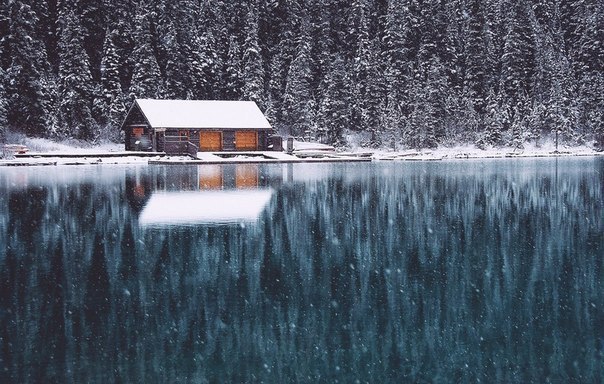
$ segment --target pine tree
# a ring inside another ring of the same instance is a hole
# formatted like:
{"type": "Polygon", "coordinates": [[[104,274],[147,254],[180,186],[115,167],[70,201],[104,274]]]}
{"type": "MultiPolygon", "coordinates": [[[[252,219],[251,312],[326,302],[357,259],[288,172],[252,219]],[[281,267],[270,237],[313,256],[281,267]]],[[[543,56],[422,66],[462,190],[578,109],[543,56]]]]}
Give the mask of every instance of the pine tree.
{"type": "Polygon", "coordinates": [[[401,104],[404,103],[408,106],[407,92],[412,76],[408,63],[407,58],[408,51],[404,45],[404,32],[402,23],[404,19],[404,3],[399,1],[389,0],[387,10],[384,36],[383,41],[384,47],[382,60],[385,67],[384,72],[385,82],[387,85],[385,98],[386,100],[382,114],[382,120],[380,125],[380,129],[385,137],[384,139],[392,149],[396,149],[397,144],[400,140],[401,124],[405,113],[408,112],[408,108],[403,109],[401,104]]]}
{"type": "Polygon", "coordinates": [[[233,2],[209,2],[204,5],[202,4],[200,24],[205,31],[212,36],[215,59],[214,67],[216,72],[214,78],[213,94],[216,99],[239,100],[241,96],[242,85],[241,82],[241,38],[240,34],[233,33],[232,29],[240,26],[233,21],[235,17],[234,8],[238,5],[233,2]]]}
{"type": "Polygon", "coordinates": [[[136,28],[134,36],[135,43],[132,55],[134,64],[130,89],[129,94],[131,99],[140,98],[158,98],[163,94],[162,87],[162,78],[159,67],[153,47],[153,39],[150,28],[151,11],[146,3],[138,6],[136,13],[136,28]]]}
{"type": "Polygon", "coordinates": [[[403,139],[406,145],[417,148],[433,148],[437,147],[444,134],[444,123],[446,119],[444,107],[446,102],[445,97],[447,93],[447,89],[446,79],[443,66],[438,58],[433,58],[427,73],[425,79],[419,78],[415,80],[412,93],[413,107],[406,130],[403,133],[403,139]]]}
{"type": "Polygon", "coordinates": [[[403,114],[397,93],[392,84],[390,84],[387,94],[387,101],[382,114],[381,129],[383,137],[381,142],[385,142],[389,148],[396,151],[400,143],[402,135],[402,131],[406,129],[405,125],[408,119],[403,119],[403,114]]]}
{"type": "Polygon", "coordinates": [[[593,74],[593,80],[590,84],[593,93],[593,97],[590,101],[587,112],[585,114],[585,118],[589,123],[590,128],[592,129],[594,140],[594,147],[600,151],[604,151],[604,77],[601,72],[600,75],[593,74]]]}
{"type": "Polygon", "coordinates": [[[343,133],[349,127],[350,106],[345,85],[348,83],[345,60],[339,56],[336,56],[331,65],[329,71],[324,79],[321,88],[325,89],[323,98],[318,106],[317,120],[316,129],[314,135],[320,142],[331,144],[340,145],[344,144],[343,133]]]}
{"type": "Polygon", "coordinates": [[[476,143],[479,148],[484,148],[488,146],[499,146],[503,144],[502,134],[507,128],[509,124],[509,119],[507,110],[507,106],[503,102],[500,94],[496,94],[491,90],[486,100],[487,104],[486,109],[486,113],[484,121],[485,129],[483,135],[478,137],[476,143]]]}
{"type": "Polygon", "coordinates": [[[509,116],[510,120],[510,130],[507,134],[507,144],[516,147],[520,146],[524,132],[520,132],[527,126],[525,121],[530,109],[526,102],[532,98],[533,82],[535,71],[535,52],[533,32],[529,20],[533,10],[522,3],[503,4],[508,6],[508,11],[506,20],[507,26],[503,48],[501,81],[500,88],[505,96],[504,101],[511,112],[509,116]]]}
{"type": "Polygon", "coordinates": [[[223,76],[225,86],[223,93],[226,100],[240,100],[242,97],[243,85],[244,83],[242,71],[241,56],[241,50],[237,41],[234,37],[231,37],[229,41],[229,48],[226,60],[225,72],[223,76]]]}
{"type": "Polygon", "coordinates": [[[56,28],[58,20],[58,4],[59,0],[39,0],[32,4],[36,12],[40,19],[39,27],[41,39],[45,46],[48,60],[52,72],[57,73],[58,69],[58,39],[57,28],[56,28]]]}
{"type": "Polygon", "coordinates": [[[242,61],[243,79],[243,95],[244,99],[254,101],[262,109],[264,109],[264,78],[262,58],[258,41],[258,15],[257,10],[258,6],[256,1],[252,1],[249,5],[246,21],[245,39],[243,49],[244,49],[242,61]]]}
{"type": "Polygon", "coordinates": [[[41,136],[46,133],[52,95],[48,75],[49,67],[44,44],[38,35],[39,19],[29,1],[13,1],[8,4],[8,14],[10,18],[8,22],[9,34],[6,38],[5,53],[10,60],[6,72],[7,114],[8,125],[27,134],[41,136]]]}
{"type": "Polygon", "coordinates": [[[94,137],[96,124],[92,117],[93,86],[88,58],[83,46],[83,32],[73,8],[66,2],[59,11],[60,27],[59,54],[60,59],[59,70],[60,79],[59,88],[59,110],[58,118],[59,130],[56,134],[62,137],[72,137],[91,141],[94,137]]]}
{"type": "Polygon", "coordinates": [[[576,87],[576,96],[571,100],[576,102],[577,120],[578,118],[576,131],[578,136],[591,137],[595,139],[596,148],[604,149],[604,92],[604,50],[602,46],[604,39],[604,5],[597,1],[576,1],[569,4],[573,13],[570,17],[573,28],[572,38],[567,43],[570,53],[570,62],[577,82],[576,87]]]}
{"type": "MultiPolygon", "coordinates": [[[[297,37],[300,33],[302,18],[309,22],[308,18],[302,16],[304,0],[294,0],[290,2],[280,2],[272,7],[271,13],[275,31],[277,43],[270,51],[270,59],[267,73],[269,73],[266,107],[265,108],[269,120],[277,130],[283,134],[292,134],[289,117],[291,105],[287,105],[286,98],[292,101],[292,96],[287,94],[287,87],[293,87],[289,82],[290,71],[293,65],[293,61],[299,46],[297,37]]],[[[311,56],[307,61],[310,69],[311,56]]],[[[306,80],[310,82],[310,73],[306,80]]],[[[309,52],[312,52],[312,47],[309,47],[309,52]]]]}
{"type": "Polygon", "coordinates": [[[117,141],[119,138],[119,126],[125,116],[126,108],[123,92],[121,87],[119,69],[120,65],[116,47],[114,42],[117,38],[118,34],[118,30],[114,30],[107,33],[103,50],[103,54],[101,64],[101,88],[100,95],[96,97],[93,108],[95,119],[101,131],[98,134],[109,140],[117,141]]]}
{"type": "Polygon", "coordinates": [[[507,18],[507,27],[503,49],[502,62],[501,87],[509,101],[510,105],[514,106],[525,95],[530,95],[532,90],[532,82],[535,68],[534,55],[534,38],[527,14],[530,13],[530,8],[523,6],[523,3],[508,4],[509,8],[507,18]]]}
{"type": "MultiPolygon", "coordinates": [[[[5,70],[0,65],[0,143],[4,143],[6,140],[6,128],[8,124],[7,113],[7,97],[4,85],[6,80],[5,70]]],[[[0,56],[2,52],[2,47],[0,47],[0,56]]]]}
{"type": "Polygon", "coordinates": [[[465,54],[466,62],[464,66],[465,71],[464,84],[467,94],[472,101],[473,107],[479,115],[485,112],[487,91],[488,92],[486,81],[485,63],[487,59],[486,48],[484,41],[484,34],[485,20],[483,10],[483,3],[479,0],[470,0],[467,16],[467,34],[464,40],[465,46],[465,54]]]}
{"type": "Polygon", "coordinates": [[[136,0],[108,0],[106,14],[111,15],[106,22],[107,31],[116,31],[111,39],[116,55],[120,86],[124,91],[130,88],[134,63],[132,59],[132,54],[134,50],[134,37],[136,26],[136,10],[137,12],[136,0]]]}
{"type": "Polygon", "coordinates": [[[95,0],[66,0],[63,2],[71,5],[63,5],[63,10],[67,6],[72,7],[74,14],[78,15],[79,21],[80,34],[82,38],[81,44],[88,59],[90,75],[96,84],[100,81],[101,73],[101,64],[105,39],[106,25],[107,16],[105,12],[106,4],[95,0]]]}
{"type": "Polygon", "coordinates": [[[565,63],[565,58],[558,58],[553,65],[552,76],[547,100],[546,115],[546,120],[550,126],[557,147],[560,143],[575,144],[583,142],[583,138],[576,129],[578,125],[578,111],[572,86],[572,77],[568,63],[565,63]]]}
{"type": "Polygon", "coordinates": [[[375,53],[376,47],[369,37],[368,6],[365,0],[356,0],[351,7],[352,13],[358,17],[350,19],[350,23],[356,27],[350,33],[355,35],[351,38],[355,53],[351,65],[350,87],[352,91],[352,96],[350,106],[350,128],[357,131],[371,133],[370,143],[374,145],[378,144],[377,133],[380,93],[384,93],[380,89],[381,77],[377,75],[378,59],[375,53]]]}
{"type": "MultiPolygon", "coordinates": [[[[164,74],[162,87],[163,93],[163,97],[170,99],[187,99],[191,91],[191,83],[186,80],[188,76],[186,63],[184,55],[184,48],[180,46],[178,36],[175,17],[170,16],[171,12],[163,7],[159,12],[163,17],[160,17],[159,33],[162,37],[158,55],[158,62],[163,69],[162,73],[164,74]]],[[[171,8],[169,4],[166,8],[171,8]]]]}
{"type": "Polygon", "coordinates": [[[282,111],[283,122],[287,128],[289,134],[296,136],[303,136],[308,129],[310,124],[310,104],[312,97],[311,83],[312,78],[311,67],[311,41],[308,32],[308,21],[304,20],[301,34],[298,39],[298,45],[296,55],[290,66],[287,76],[282,111]]]}

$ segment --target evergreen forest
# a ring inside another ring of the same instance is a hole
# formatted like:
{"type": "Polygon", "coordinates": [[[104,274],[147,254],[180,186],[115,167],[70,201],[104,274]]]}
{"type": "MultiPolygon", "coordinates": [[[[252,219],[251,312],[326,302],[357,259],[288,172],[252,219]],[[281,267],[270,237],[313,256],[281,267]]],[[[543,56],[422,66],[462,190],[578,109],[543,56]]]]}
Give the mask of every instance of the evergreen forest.
{"type": "Polygon", "coordinates": [[[120,139],[120,125],[134,98],[254,100],[279,133],[346,147],[354,136],[366,147],[399,148],[433,148],[445,145],[474,144],[480,147],[537,145],[554,141],[563,145],[591,144],[604,149],[604,3],[600,0],[153,0],[5,0],[0,3],[0,142],[9,130],[31,136],[92,141],[120,139]]]}

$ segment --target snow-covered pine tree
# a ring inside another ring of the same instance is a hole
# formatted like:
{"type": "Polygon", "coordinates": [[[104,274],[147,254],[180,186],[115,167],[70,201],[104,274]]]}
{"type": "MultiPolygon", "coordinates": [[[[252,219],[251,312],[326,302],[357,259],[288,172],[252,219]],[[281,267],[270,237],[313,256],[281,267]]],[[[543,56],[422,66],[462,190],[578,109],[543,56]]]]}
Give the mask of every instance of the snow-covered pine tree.
{"type": "MultiPolygon", "coordinates": [[[[6,129],[8,125],[7,112],[7,97],[4,85],[6,80],[6,75],[4,69],[0,65],[0,143],[4,143],[6,140],[6,129]]],[[[2,48],[0,45],[0,57],[2,53],[2,48]]]]}
{"type": "Polygon", "coordinates": [[[346,86],[349,80],[347,78],[346,64],[343,58],[337,54],[332,63],[328,72],[324,78],[321,87],[324,91],[323,97],[318,106],[316,130],[312,135],[321,142],[331,144],[343,144],[343,131],[349,127],[349,106],[348,92],[346,86]]]}
{"type": "Polygon", "coordinates": [[[433,148],[437,146],[444,134],[444,124],[447,117],[444,109],[446,97],[449,92],[448,87],[446,69],[440,57],[444,55],[441,51],[445,44],[439,31],[439,4],[436,0],[423,5],[420,12],[419,27],[422,32],[418,49],[417,64],[414,70],[413,88],[409,94],[409,98],[412,108],[406,128],[403,132],[404,143],[414,148],[433,148]]]}
{"type": "Polygon", "coordinates": [[[101,71],[101,63],[105,38],[105,34],[107,27],[107,20],[112,19],[115,15],[107,15],[106,12],[107,7],[105,3],[95,0],[79,0],[75,1],[69,0],[65,0],[64,3],[69,3],[73,8],[74,14],[78,15],[82,38],[83,38],[82,45],[87,55],[90,69],[89,71],[95,84],[100,83],[101,71]]]}
{"type": "Polygon", "coordinates": [[[376,38],[369,41],[368,57],[367,58],[368,62],[366,87],[363,99],[364,106],[363,109],[363,131],[369,133],[369,140],[368,145],[374,147],[378,147],[382,144],[380,136],[381,126],[381,115],[384,107],[383,105],[387,92],[387,84],[385,83],[383,63],[380,58],[378,49],[379,43],[376,38]]]}
{"type": "Polygon", "coordinates": [[[471,101],[475,110],[478,114],[483,114],[485,110],[487,93],[488,91],[486,82],[485,63],[487,59],[486,48],[484,40],[485,16],[484,18],[483,2],[479,0],[469,0],[468,9],[463,11],[466,18],[465,22],[464,54],[465,61],[464,66],[464,82],[465,92],[471,101]]]}
{"type": "Polygon", "coordinates": [[[241,50],[239,44],[235,38],[232,35],[229,40],[229,47],[226,59],[225,69],[223,74],[224,84],[223,94],[225,99],[230,100],[240,100],[242,97],[242,93],[244,86],[241,59],[241,50]]]}
{"type": "Polygon", "coordinates": [[[191,51],[191,56],[187,62],[188,69],[194,89],[190,98],[199,99],[215,99],[220,92],[217,91],[220,76],[216,73],[220,67],[220,63],[218,59],[216,41],[212,28],[215,21],[207,19],[211,15],[200,8],[203,4],[196,2],[188,1],[192,4],[184,6],[185,16],[182,17],[187,20],[182,27],[186,30],[182,38],[191,51]],[[187,32],[187,22],[191,22],[194,28],[187,32]],[[189,15],[194,16],[188,20],[189,15]]]}
{"type": "Polygon", "coordinates": [[[379,80],[375,75],[376,57],[373,53],[374,48],[371,44],[369,36],[369,27],[367,15],[369,12],[367,0],[354,0],[351,9],[351,16],[349,16],[349,23],[352,27],[350,33],[352,36],[350,38],[354,53],[351,65],[351,87],[352,94],[350,108],[350,129],[360,132],[372,132],[372,142],[375,146],[377,140],[376,133],[376,128],[378,123],[376,113],[380,95],[372,92],[377,90],[377,84],[371,83],[379,80]]]}
{"type": "Polygon", "coordinates": [[[79,23],[79,19],[74,10],[75,6],[68,1],[64,1],[59,10],[59,28],[60,32],[59,49],[59,74],[60,78],[59,89],[58,130],[55,134],[61,137],[70,137],[87,140],[94,140],[94,129],[96,125],[92,117],[93,87],[88,58],[83,45],[83,35],[84,31],[79,23]]]}
{"type": "Polygon", "coordinates": [[[523,149],[528,129],[526,118],[528,114],[527,110],[528,100],[528,96],[524,95],[521,95],[516,105],[512,107],[511,112],[510,128],[505,139],[506,144],[517,150],[523,149]]]}
{"type": "Polygon", "coordinates": [[[501,82],[500,88],[505,96],[504,101],[511,112],[510,131],[507,136],[513,141],[506,144],[517,146],[519,138],[524,134],[517,131],[525,126],[524,121],[530,108],[525,103],[532,98],[533,82],[535,70],[535,52],[533,31],[529,20],[532,9],[523,3],[504,1],[503,5],[506,6],[506,27],[502,58],[501,82]]]}
{"type": "Polygon", "coordinates": [[[575,93],[573,87],[573,80],[569,64],[561,54],[556,54],[552,66],[551,79],[549,85],[549,94],[547,95],[546,120],[557,147],[560,144],[574,144],[581,143],[583,139],[578,130],[578,111],[575,93]]]}
{"type": "Polygon", "coordinates": [[[118,65],[119,79],[122,91],[130,88],[134,63],[132,59],[132,53],[134,49],[134,37],[136,25],[136,12],[137,8],[136,4],[136,0],[109,0],[106,4],[106,15],[113,15],[107,19],[106,25],[108,31],[116,31],[116,35],[112,39],[118,60],[118,65]]]}
{"type": "Polygon", "coordinates": [[[234,9],[239,6],[237,2],[205,2],[200,2],[200,18],[198,23],[202,41],[201,52],[205,52],[209,49],[213,50],[205,57],[212,57],[211,67],[214,73],[208,84],[211,88],[211,99],[239,100],[241,92],[241,85],[235,85],[236,81],[232,76],[239,72],[241,56],[240,49],[240,35],[232,32],[232,28],[239,29],[239,24],[235,21],[239,16],[234,14],[234,9]],[[235,61],[231,61],[233,54],[237,56],[235,61]],[[233,72],[236,66],[237,70],[233,72]],[[232,40],[235,44],[231,44],[232,40]]]}
{"type": "Polygon", "coordinates": [[[162,97],[169,99],[187,99],[191,92],[191,87],[192,83],[188,81],[187,65],[188,57],[190,50],[182,46],[179,37],[179,25],[185,21],[177,19],[177,8],[178,2],[167,1],[159,1],[157,12],[158,20],[157,30],[159,35],[157,50],[157,61],[164,75],[162,88],[163,92],[162,97]]]}
{"type": "Polygon", "coordinates": [[[301,28],[302,12],[306,4],[306,0],[293,0],[289,2],[281,2],[267,5],[267,14],[263,17],[271,19],[270,31],[275,35],[271,40],[275,41],[274,46],[266,48],[270,56],[267,73],[271,73],[268,77],[267,102],[266,111],[271,122],[278,132],[288,135],[291,131],[290,124],[285,115],[287,107],[285,101],[288,75],[298,47],[298,36],[301,28]]]}
{"type": "Polygon", "coordinates": [[[403,118],[403,114],[397,91],[391,83],[388,85],[387,99],[381,115],[381,120],[380,124],[382,137],[381,142],[387,145],[387,147],[393,150],[397,150],[401,142],[402,132],[407,130],[405,126],[408,122],[408,120],[403,118]]]}
{"type": "Polygon", "coordinates": [[[479,114],[476,110],[475,105],[475,99],[462,91],[461,95],[457,90],[450,90],[444,99],[445,101],[444,107],[446,119],[443,123],[444,134],[441,142],[442,144],[451,145],[462,143],[475,143],[480,136],[483,126],[483,114],[479,114]]]}
{"type": "Polygon", "coordinates": [[[590,83],[593,94],[588,107],[589,109],[586,114],[586,118],[593,133],[595,148],[600,151],[604,151],[604,77],[601,72],[600,75],[594,74],[594,80],[590,83]]]}
{"type": "MultiPolygon", "coordinates": [[[[199,20],[200,14],[200,3],[190,0],[181,0],[177,1],[161,1],[158,11],[158,31],[161,36],[158,52],[158,62],[164,73],[164,90],[166,98],[177,99],[202,99],[211,97],[214,80],[215,53],[212,44],[212,37],[200,32],[199,20]]],[[[209,27],[205,32],[210,33],[209,27]]]]}
{"type": "Polygon", "coordinates": [[[40,36],[42,41],[45,45],[48,60],[51,70],[56,74],[58,70],[58,36],[57,32],[58,4],[59,0],[39,0],[32,4],[36,12],[40,19],[40,36]]]}
{"type": "Polygon", "coordinates": [[[381,129],[388,145],[394,149],[399,141],[403,116],[409,112],[408,90],[412,76],[409,66],[408,57],[412,55],[404,44],[406,42],[404,29],[402,24],[405,19],[406,2],[389,0],[385,20],[385,32],[384,30],[382,61],[384,65],[384,82],[387,83],[384,108],[382,112],[381,129]],[[405,109],[402,108],[401,103],[405,103],[405,109]]]}
{"type": "Polygon", "coordinates": [[[0,2],[0,53],[2,53],[0,56],[0,67],[7,68],[10,63],[10,57],[8,47],[8,37],[10,33],[10,7],[8,2],[0,2]]]}
{"type": "Polygon", "coordinates": [[[576,43],[571,46],[567,45],[570,51],[570,62],[573,68],[574,77],[577,81],[577,92],[575,99],[577,106],[578,120],[577,135],[588,137],[594,137],[597,149],[604,149],[604,52],[603,44],[604,38],[604,3],[597,1],[588,1],[580,2],[571,2],[578,19],[575,23],[573,38],[576,43]]]}
{"type": "Polygon", "coordinates": [[[264,101],[265,97],[264,80],[263,61],[258,42],[258,6],[257,1],[251,1],[248,6],[245,27],[245,38],[243,48],[242,66],[243,88],[243,99],[256,102],[261,110],[265,109],[264,101]]]}
{"type": "Polygon", "coordinates": [[[418,149],[425,148],[436,148],[444,136],[444,124],[446,121],[445,109],[447,89],[446,77],[444,67],[438,58],[434,57],[431,61],[430,65],[427,69],[427,73],[421,77],[417,77],[411,92],[411,99],[413,108],[406,128],[403,132],[403,139],[405,144],[418,149]]]}
{"type": "Polygon", "coordinates": [[[94,99],[93,112],[99,131],[95,136],[97,136],[102,139],[117,141],[120,136],[119,127],[126,113],[126,106],[120,80],[120,61],[114,41],[118,38],[118,31],[115,29],[106,33],[101,64],[101,90],[99,95],[94,99]]]}
{"type": "Polygon", "coordinates": [[[310,126],[310,103],[313,96],[311,86],[312,75],[311,68],[311,45],[312,41],[309,34],[309,23],[307,19],[303,18],[302,23],[302,28],[297,40],[297,48],[294,59],[291,63],[287,76],[286,81],[285,91],[283,99],[282,114],[283,122],[289,134],[295,136],[303,136],[310,126]]]}
{"type": "Polygon", "coordinates": [[[143,2],[137,6],[135,22],[136,28],[134,35],[134,48],[132,53],[133,69],[131,84],[129,94],[131,99],[140,98],[157,98],[163,95],[162,88],[162,79],[154,48],[153,37],[150,29],[150,25],[152,14],[152,9],[145,2],[143,2]]]}
{"type": "Polygon", "coordinates": [[[476,145],[480,148],[484,148],[488,146],[499,146],[503,144],[502,137],[503,137],[503,133],[507,128],[509,118],[508,117],[507,106],[503,103],[501,95],[491,90],[487,96],[486,103],[486,108],[484,122],[484,132],[477,137],[476,145]]]}
{"type": "Polygon", "coordinates": [[[7,68],[6,73],[7,113],[8,125],[29,135],[42,136],[46,133],[52,99],[52,91],[48,77],[49,67],[45,47],[42,39],[39,35],[39,18],[32,6],[33,1],[27,0],[20,1],[16,0],[8,3],[8,33],[5,39],[4,51],[7,68]]]}
{"type": "MultiPolygon", "coordinates": [[[[7,95],[5,85],[7,80],[6,76],[6,72],[4,69],[4,60],[0,59],[0,144],[5,143],[6,139],[6,130],[8,125],[7,110],[7,95]]],[[[5,38],[8,34],[7,25],[4,28],[0,27],[0,58],[5,58],[4,50],[5,45],[4,44],[5,38]]],[[[9,24],[8,23],[6,4],[2,4],[0,7],[0,25],[9,24]]]]}

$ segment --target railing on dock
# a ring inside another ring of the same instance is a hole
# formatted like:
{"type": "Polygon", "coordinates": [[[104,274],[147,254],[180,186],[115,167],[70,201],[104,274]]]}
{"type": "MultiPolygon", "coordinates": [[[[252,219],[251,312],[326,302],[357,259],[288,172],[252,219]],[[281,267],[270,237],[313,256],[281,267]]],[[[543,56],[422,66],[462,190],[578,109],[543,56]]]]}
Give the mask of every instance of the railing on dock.
{"type": "Polygon", "coordinates": [[[164,143],[164,152],[168,155],[188,155],[193,158],[197,158],[198,147],[194,144],[188,141],[188,137],[184,136],[166,136],[164,143]]]}

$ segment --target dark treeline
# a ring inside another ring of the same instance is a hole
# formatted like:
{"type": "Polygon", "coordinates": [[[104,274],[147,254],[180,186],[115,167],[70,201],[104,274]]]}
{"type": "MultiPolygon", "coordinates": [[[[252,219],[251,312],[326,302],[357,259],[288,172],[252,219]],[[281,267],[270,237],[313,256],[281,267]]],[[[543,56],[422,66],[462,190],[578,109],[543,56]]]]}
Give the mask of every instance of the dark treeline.
{"type": "Polygon", "coordinates": [[[102,138],[119,139],[119,126],[133,98],[220,99],[250,99],[256,101],[279,133],[301,136],[345,146],[353,133],[364,145],[423,148],[456,143],[520,146],[550,140],[571,145],[595,140],[596,147],[604,147],[604,3],[598,0],[349,0],[232,0],[144,0],[11,0],[0,3],[0,141],[7,129],[37,136],[94,140],[102,138]]]}

